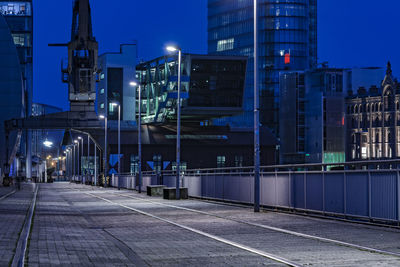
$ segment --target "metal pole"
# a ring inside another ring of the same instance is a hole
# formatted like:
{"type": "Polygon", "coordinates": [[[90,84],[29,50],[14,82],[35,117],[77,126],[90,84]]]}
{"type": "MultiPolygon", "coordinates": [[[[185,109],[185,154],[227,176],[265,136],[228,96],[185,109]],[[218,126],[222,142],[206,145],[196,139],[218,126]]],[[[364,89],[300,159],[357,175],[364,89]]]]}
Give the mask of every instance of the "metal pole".
{"type": "Polygon", "coordinates": [[[88,151],[87,155],[87,159],[86,163],[87,161],[87,167],[86,172],[90,177],[91,175],[89,171],[89,166],[90,150],[90,137],[88,133],[88,140],[87,147],[88,145],[87,153],[88,151]]]}
{"type": "Polygon", "coordinates": [[[139,101],[138,108],[138,178],[139,190],[138,188],[139,193],[141,193],[142,179],[142,172],[141,168],[142,158],[142,152],[141,133],[141,87],[139,83],[138,90],[139,101]]]}
{"type": "Polygon", "coordinates": [[[258,19],[257,4],[257,0],[254,0],[254,212],[260,212],[260,150],[259,115],[259,92],[258,69],[258,19]]]}
{"type": "Polygon", "coordinates": [[[94,185],[97,186],[97,147],[95,143],[94,144],[94,185]]]}
{"type": "Polygon", "coordinates": [[[73,149],[73,174],[75,180],[76,172],[76,147],[74,144],[73,149]]]}
{"type": "MultiPolygon", "coordinates": [[[[82,162],[83,163],[82,159],[84,155],[83,144],[84,139],[82,136],[81,141],[81,154],[79,159],[80,161],[80,175],[84,176],[82,175],[84,174],[83,171],[83,166],[82,162]]],[[[79,143],[79,140],[78,141],[79,143]]]]}
{"type": "Polygon", "coordinates": [[[177,131],[176,152],[176,199],[180,199],[180,145],[181,119],[181,106],[180,108],[181,102],[181,94],[180,96],[181,90],[181,68],[182,52],[180,48],[179,47],[178,54],[178,82],[177,103],[177,131]]]}
{"type": "Polygon", "coordinates": [[[60,160],[61,162],[59,147],[57,149],[57,178],[59,182],[60,163],[61,165],[60,160]]]}
{"type": "Polygon", "coordinates": [[[107,141],[108,125],[108,119],[106,115],[105,120],[105,140],[104,157],[104,171],[105,185],[103,186],[108,186],[107,182],[108,168],[108,158],[107,149],[108,145],[107,141]]]}
{"type": "Polygon", "coordinates": [[[118,189],[119,191],[121,186],[120,183],[120,172],[121,174],[120,167],[120,104],[118,104],[118,189]]]}
{"type": "Polygon", "coordinates": [[[79,141],[78,139],[77,146],[77,174],[80,180],[80,146],[79,141]]]}

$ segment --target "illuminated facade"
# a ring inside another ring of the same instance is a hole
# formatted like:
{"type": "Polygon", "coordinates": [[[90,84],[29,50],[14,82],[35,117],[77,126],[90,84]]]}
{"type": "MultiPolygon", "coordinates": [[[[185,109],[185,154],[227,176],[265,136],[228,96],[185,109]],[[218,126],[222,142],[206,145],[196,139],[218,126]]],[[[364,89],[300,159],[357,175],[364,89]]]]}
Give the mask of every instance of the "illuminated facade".
{"type": "MultiPolygon", "coordinates": [[[[196,122],[207,125],[210,119],[214,118],[234,115],[242,112],[243,95],[246,72],[247,57],[197,55],[184,54],[182,57],[181,100],[181,114],[182,120],[196,122]]],[[[173,55],[168,55],[151,61],[139,64],[136,68],[137,77],[140,81],[142,85],[142,120],[146,123],[158,123],[176,120],[177,82],[177,75],[178,71],[177,56],[173,55]]]]}
{"type": "Polygon", "coordinates": [[[134,87],[130,86],[130,82],[135,79],[135,69],[137,57],[137,48],[136,44],[123,44],[119,53],[105,53],[99,56],[99,70],[101,70],[100,77],[100,82],[98,83],[97,96],[97,113],[102,115],[107,114],[109,120],[118,120],[118,108],[112,105],[113,102],[117,102],[121,104],[121,120],[126,121],[135,121],[135,104],[136,92],[134,87]]]}
{"type": "Polygon", "coordinates": [[[305,163],[340,163],[346,161],[346,135],[345,121],[346,108],[345,99],[348,92],[357,92],[359,85],[374,86],[380,86],[383,69],[379,68],[365,68],[343,69],[329,68],[325,66],[322,68],[305,71],[292,71],[282,72],[280,76],[280,108],[279,112],[280,122],[280,159],[282,164],[305,163]]]}
{"type": "Polygon", "coordinates": [[[356,95],[350,95],[347,99],[346,103],[347,107],[347,159],[355,161],[373,159],[391,159],[400,157],[400,85],[392,75],[391,65],[388,63],[386,75],[380,87],[374,86],[368,89],[361,87],[356,95]]]}
{"type": "MultiPolygon", "coordinates": [[[[285,0],[281,1],[259,0],[259,57],[260,97],[260,121],[262,125],[268,126],[277,134],[279,127],[279,72],[285,70],[305,70],[316,66],[317,60],[317,0],[285,0]]],[[[216,124],[224,124],[228,123],[234,126],[253,126],[253,74],[254,70],[253,57],[253,0],[230,1],[222,0],[208,0],[208,53],[220,55],[241,55],[249,57],[247,72],[246,87],[244,97],[244,113],[228,119],[216,120],[216,124]]]]}

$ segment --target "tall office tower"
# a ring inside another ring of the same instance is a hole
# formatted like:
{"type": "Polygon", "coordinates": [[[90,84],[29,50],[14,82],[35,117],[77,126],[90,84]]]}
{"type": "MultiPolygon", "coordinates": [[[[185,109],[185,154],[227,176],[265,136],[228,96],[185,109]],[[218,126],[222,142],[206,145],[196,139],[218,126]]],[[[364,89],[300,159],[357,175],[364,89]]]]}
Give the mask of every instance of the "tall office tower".
{"type": "Polygon", "coordinates": [[[8,1],[0,0],[0,12],[5,18],[11,32],[19,57],[25,94],[24,100],[25,102],[25,114],[30,116],[32,107],[33,83],[33,50],[32,46],[33,42],[33,19],[32,0],[23,0],[25,1],[18,0],[8,1]]]}
{"type": "MultiPolygon", "coordinates": [[[[32,0],[14,0],[10,1],[0,0],[0,13],[5,19],[8,25],[18,55],[20,68],[22,75],[23,95],[21,99],[23,106],[23,112],[22,116],[30,116],[32,112],[33,82],[33,50],[32,46],[33,42],[33,13],[32,0]]],[[[26,131],[22,137],[20,144],[20,156],[26,155],[26,165],[31,167],[31,131],[26,131]]],[[[26,167],[26,177],[31,179],[31,168],[26,167]]],[[[16,142],[14,146],[13,151],[15,151],[20,142],[16,142]]],[[[14,154],[12,154],[10,158],[14,158],[14,154]]]]}
{"type": "MultiPolygon", "coordinates": [[[[317,62],[317,0],[258,0],[259,48],[260,109],[260,124],[270,127],[277,135],[279,128],[279,73],[284,70],[304,70],[316,66],[317,62]]],[[[225,0],[208,0],[208,54],[227,55],[241,55],[248,56],[250,60],[248,64],[244,102],[244,113],[238,116],[216,120],[214,124],[229,124],[233,126],[253,126],[253,75],[254,71],[253,56],[254,37],[253,16],[254,0],[229,1],[225,0]]]]}

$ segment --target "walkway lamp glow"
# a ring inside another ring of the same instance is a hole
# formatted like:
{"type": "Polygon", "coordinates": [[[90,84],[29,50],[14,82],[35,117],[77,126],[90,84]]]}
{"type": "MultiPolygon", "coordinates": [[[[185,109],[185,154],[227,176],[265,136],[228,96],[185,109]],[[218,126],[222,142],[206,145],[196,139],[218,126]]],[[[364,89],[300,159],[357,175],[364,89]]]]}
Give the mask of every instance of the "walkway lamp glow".
{"type": "Polygon", "coordinates": [[[113,102],[115,103],[111,103],[112,106],[118,106],[118,190],[120,190],[120,176],[121,172],[120,165],[120,111],[121,107],[119,103],[113,102]]]}
{"type": "Polygon", "coordinates": [[[142,156],[142,152],[141,133],[141,86],[137,82],[133,81],[129,84],[133,87],[138,87],[138,120],[137,118],[138,124],[138,171],[138,192],[141,193],[142,179],[142,172],[141,168],[142,156]]]}
{"type": "Polygon", "coordinates": [[[177,97],[177,130],[176,151],[176,199],[180,199],[180,145],[181,123],[181,70],[182,52],[181,48],[176,46],[168,46],[167,45],[166,50],[170,52],[178,52],[178,79],[177,90],[178,88],[177,97]]]}
{"type": "Polygon", "coordinates": [[[45,145],[45,146],[50,148],[51,146],[52,148],[53,142],[46,140],[42,143],[45,145]]]}

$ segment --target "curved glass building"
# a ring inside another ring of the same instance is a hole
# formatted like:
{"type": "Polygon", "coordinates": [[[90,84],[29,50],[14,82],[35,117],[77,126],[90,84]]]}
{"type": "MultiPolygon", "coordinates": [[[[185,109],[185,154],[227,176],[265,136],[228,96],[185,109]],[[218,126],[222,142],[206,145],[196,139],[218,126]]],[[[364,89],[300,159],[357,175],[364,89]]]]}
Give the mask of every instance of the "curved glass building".
{"type": "MultiPolygon", "coordinates": [[[[24,113],[24,96],[23,77],[17,49],[15,45],[8,24],[4,18],[0,13],[0,94],[0,167],[3,172],[3,168],[5,161],[5,148],[4,121],[9,119],[22,117],[24,113]]],[[[12,152],[16,140],[15,135],[11,137],[9,151],[12,152]]]]}
{"type": "MultiPolygon", "coordinates": [[[[317,0],[258,0],[259,42],[259,57],[260,97],[260,120],[262,124],[270,127],[274,132],[278,133],[279,125],[278,115],[279,107],[279,72],[285,70],[303,70],[314,67],[317,63],[317,0]]],[[[229,124],[233,126],[253,126],[253,75],[254,71],[253,62],[254,31],[253,22],[253,6],[254,0],[240,0],[236,1],[218,0],[208,0],[208,54],[235,55],[243,55],[249,57],[244,104],[245,112],[239,116],[217,120],[215,124],[229,124]]]]}

